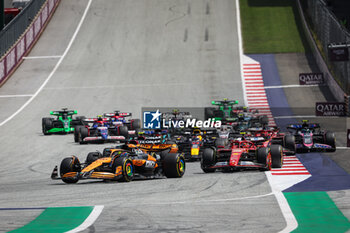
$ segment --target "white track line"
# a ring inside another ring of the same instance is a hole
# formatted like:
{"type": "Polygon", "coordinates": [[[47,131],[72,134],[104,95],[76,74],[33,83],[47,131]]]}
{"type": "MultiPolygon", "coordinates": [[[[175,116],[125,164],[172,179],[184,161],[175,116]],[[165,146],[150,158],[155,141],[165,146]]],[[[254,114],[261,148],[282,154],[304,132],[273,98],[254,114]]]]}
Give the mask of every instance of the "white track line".
{"type": "Polygon", "coordinates": [[[67,233],[74,233],[82,231],[86,229],[94,223],[101,213],[104,207],[103,205],[98,205],[94,207],[94,208],[90,214],[85,220],[82,224],[75,228],[71,230],[66,232],[67,233]]]}
{"type": "Polygon", "coordinates": [[[324,85],[282,85],[280,86],[265,86],[265,89],[269,89],[282,88],[287,88],[302,87],[313,87],[322,86],[326,86],[324,85]]]}
{"type": "Polygon", "coordinates": [[[282,119],[297,118],[315,118],[318,116],[312,115],[300,115],[296,116],[275,116],[276,119],[282,119]]]}
{"type": "Polygon", "coordinates": [[[34,95],[32,94],[25,94],[21,95],[0,95],[0,98],[10,98],[25,97],[30,97],[34,95]]]}
{"type": "Polygon", "coordinates": [[[272,189],[272,191],[274,194],[277,200],[280,207],[282,213],[286,221],[287,225],[280,233],[287,233],[291,232],[297,228],[298,227],[298,223],[283,193],[279,190],[276,187],[272,186],[272,175],[269,173],[271,172],[265,172],[266,175],[272,189]]]}
{"type": "Polygon", "coordinates": [[[236,7],[237,25],[238,44],[239,50],[240,68],[240,73],[242,88],[243,91],[244,105],[247,106],[247,99],[244,79],[243,74],[243,46],[242,41],[241,24],[240,13],[239,4],[239,0],[236,0],[236,7]]]}
{"type": "Polygon", "coordinates": [[[30,99],[23,105],[14,113],[9,117],[2,122],[1,121],[0,126],[2,126],[6,123],[12,119],[23,110],[26,106],[30,104],[34,99],[41,91],[52,77],[53,76],[65,57],[70,49],[82,25],[86,17],[88,11],[91,5],[92,1],[93,0],[89,0],[82,17],[70,41],[66,49],[62,55],[52,71],[43,83],[30,99]]]}
{"type": "Polygon", "coordinates": [[[39,59],[55,59],[60,58],[63,56],[58,56],[58,55],[56,56],[33,56],[23,57],[24,60],[39,59]]]}
{"type": "MultiPolygon", "coordinates": [[[[265,173],[266,175],[272,190],[277,200],[280,207],[282,213],[286,221],[287,225],[281,232],[290,232],[297,228],[298,224],[291,210],[285,197],[281,191],[276,189],[272,184],[270,180],[272,175],[265,173]]],[[[242,63],[243,55],[242,43],[241,32],[240,10],[239,7],[239,0],[236,0],[236,4],[237,26],[239,41],[241,72],[242,84],[243,88],[245,101],[245,106],[246,104],[247,106],[245,85],[243,75],[243,71],[248,70],[252,70],[253,67],[247,65],[243,67],[242,63]]],[[[266,97],[266,96],[265,92],[264,94],[250,94],[249,97],[257,96],[266,97]]],[[[260,65],[258,66],[254,66],[254,68],[259,68],[260,71],[261,67],[260,65]]]]}

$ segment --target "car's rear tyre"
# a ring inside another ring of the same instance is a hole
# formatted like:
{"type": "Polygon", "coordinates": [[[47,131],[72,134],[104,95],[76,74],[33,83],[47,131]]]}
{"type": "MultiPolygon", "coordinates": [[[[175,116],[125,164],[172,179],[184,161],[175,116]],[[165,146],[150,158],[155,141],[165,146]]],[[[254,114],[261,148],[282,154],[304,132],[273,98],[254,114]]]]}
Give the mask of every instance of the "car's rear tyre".
{"type": "Polygon", "coordinates": [[[79,139],[80,135],[79,135],[81,127],[82,128],[84,128],[84,126],[76,126],[74,129],[74,141],[78,143],[79,141],[79,139]]]}
{"type": "Polygon", "coordinates": [[[68,157],[62,160],[60,167],[60,175],[63,182],[68,183],[74,183],[78,182],[79,179],[78,176],[70,177],[64,177],[63,178],[64,174],[71,172],[79,172],[81,171],[81,167],[79,159],[75,156],[70,156],[72,157],[68,157]]]}
{"type": "Polygon", "coordinates": [[[91,152],[89,153],[88,154],[85,162],[88,166],[89,165],[98,159],[102,157],[101,153],[97,152],[91,152]]]}
{"type": "Polygon", "coordinates": [[[134,179],[135,171],[133,164],[131,159],[127,157],[118,157],[114,159],[112,166],[113,170],[115,174],[119,171],[116,170],[121,166],[122,170],[122,177],[117,181],[124,182],[129,182],[133,180],[134,179]]]}
{"type": "Polygon", "coordinates": [[[80,144],[84,144],[85,143],[84,138],[88,137],[88,129],[85,127],[81,127],[79,131],[78,132],[79,136],[78,140],[80,144]]]}
{"type": "Polygon", "coordinates": [[[132,129],[134,130],[142,128],[141,127],[141,120],[139,119],[134,119],[131,125],[132,125],[132,129]]]}
{"type": "Polygon", "coordinates": [[[274,168],[282,168],[283,162],[283,151],[282,146],[278,145],[272,145],[270,146],[271,160],[271,167],[274,168]]]}
{"type": "Polygon", "coordinates": [[[44,135],[48,135],[51,134],[47,131],[53,128],[53,119],[51,118],[42,118],[42,131],[44,135]]]}
{"type": "Polygon", "coordinates": [[[268,116],[264,115],[263,115],[259,117],[259,120],[260,124],[264,125],[268,125],[269,121],[269,120],[268,116]]]}
{"type": "Polygon", "coordinates": [[[335,135],[334,133],[329,131],[329,132],[326,133],[325,138],[325,143],[328,145],[332,146],[332,149],[327,150],[329,151],[333,151],[332,152],[336,151],[336,140],[335,135]]]}
{"type": "Polygon", "coordinates": [[[293,156],[296,152],[296,148],[295,137],[294,135],[285,135],[284,138],[284,147],[290,151],[293,156]]]}
{"type": "Polygon", "coordinates": [[[129,136],[128,131],[128,127],[123,125],[124,126],[119,126],[118,130],[118,134],[125,137],[126,138],[129,136]]]}
{"type": "Polygon", "coordinates": [[[216,161],[215,160],[215,151],[211,148],[206,148],[203,152],[201,159],[201,169],[206,173],[210,173],[215,172],[216,169],[215,168],[211,168],[209,167],[214,165],[216,161]]]}
{"type": "Polygon", "coordinates": [[[183,176],[185,172],[186,166],[185,159],[183,155],[178,153],[166,153],[168,154],[163,154],[163,169],[164,175],[168,178],[179,178],[183,176]]]}

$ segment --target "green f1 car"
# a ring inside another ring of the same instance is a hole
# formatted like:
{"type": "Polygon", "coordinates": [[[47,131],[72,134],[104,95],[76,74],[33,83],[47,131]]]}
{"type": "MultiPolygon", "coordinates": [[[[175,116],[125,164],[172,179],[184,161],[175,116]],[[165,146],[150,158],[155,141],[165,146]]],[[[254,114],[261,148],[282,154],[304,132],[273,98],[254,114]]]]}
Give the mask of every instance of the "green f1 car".
{"type": "Polygon", "coordinates": [[[225,98],[221,101],[212,101],[212,105],[214,105],[218,106],[218,108],[208,107],[210,108],[205,108],[205,119],[215,118],[215,121],[234,122],[238,120],[237,115],[237,113],[233,110],[235,110],[234,105],[238,105],[238,100],[229,100],[225,98]]]}
{"type": "Polygon", "coordinates": [[[55,119],[51,117],[48,117],[42,118],[42,131],[44,135],[47,135],[57,133],[69,133],[74,132],[75,127],[79,125],[84,125],[83,120],[86,117],[82,116],[78,116],[74,118],[73,115],[77,114],[77,110],[67,110],[67,108],[63,108],[62,110],[56,111],[51,111],[49,115],[56,116],[58,117],[55,119]]]}

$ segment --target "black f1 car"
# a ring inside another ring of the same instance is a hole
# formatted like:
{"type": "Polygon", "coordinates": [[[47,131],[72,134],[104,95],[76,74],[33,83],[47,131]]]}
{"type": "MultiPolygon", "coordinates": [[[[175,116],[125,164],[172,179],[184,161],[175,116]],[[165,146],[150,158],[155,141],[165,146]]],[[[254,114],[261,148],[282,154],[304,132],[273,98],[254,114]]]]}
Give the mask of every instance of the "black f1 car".
{"type": "Polygon", "coordinates": [[[308,120],[303,120],[301,124],[291,124],[287,126],[287,129],[291,130],[294,135],[296,144],[296,149],[298,152],[321,151],[327,151],[332,152],[336,151],[336,141],[334,132],[321,130],[320,124],[314,123],[309,123],[308,120]]]}
{"type": "Polygon", "coordinates": [[[84,119],[84,126],[76,126],[74,133],[74,141],[82,144],[92,142],[97,142],[118,141],[123,141],[128,138],[129,132],[127,126],[118,124],[116,125],[112,124],[109,118],[103,118],[101,115],[96,118],[88,118],[84,119]]]}

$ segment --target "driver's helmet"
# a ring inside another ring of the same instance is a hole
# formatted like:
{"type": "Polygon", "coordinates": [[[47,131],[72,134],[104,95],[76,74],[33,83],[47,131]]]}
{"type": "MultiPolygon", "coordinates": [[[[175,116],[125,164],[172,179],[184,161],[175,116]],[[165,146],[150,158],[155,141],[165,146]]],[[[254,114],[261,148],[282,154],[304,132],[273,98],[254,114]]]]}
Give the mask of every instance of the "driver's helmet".
{"type": "Polygon", "coordinates": [[[101,115],[98,115],[97,118],[96,122],[93,124],[96,126],[103,126],[104,124],[103,119],[101,115]]]}
{"type": "Polygon", "coordinates": [[[309,127],[308,120],[303,120],[302,123],[303,121],[302,128],[308,128],[309,127]]]}
{"type": "Polygon", "coordinates": [[[194,129],[193,132],[194,135],[200,135],[201,134],[201,130],[199,129],[194,129]]]}
{"type": "Polygon", "coordinates": [[[179,109],[173,109],[172,112],[175,116],[176,115],[179,113],[179,109]]]}

